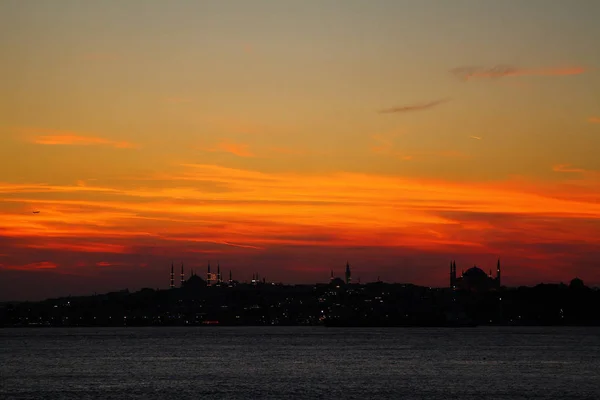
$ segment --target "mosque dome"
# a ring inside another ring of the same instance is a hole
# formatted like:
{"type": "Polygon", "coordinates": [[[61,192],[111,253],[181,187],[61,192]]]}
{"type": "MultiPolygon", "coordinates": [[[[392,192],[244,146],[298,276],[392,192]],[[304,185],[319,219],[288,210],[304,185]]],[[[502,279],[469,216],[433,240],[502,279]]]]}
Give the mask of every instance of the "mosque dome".
{"type": "Polygon", "coordinates": [[[464,272],[463,277],[466,277],[470,279],[486,279],[488,278],[488,274],[487,274],[481,269],[475,266],[464,272]]]}
{"type": "Polygon", "coordinates": [[[481,269],[475,266],[465,271],[462,277],[462,287],[467,290],[484,291],[489,290],[493,285],[493,279],[481,269]]]}
{"type": "Polygon", "coordinates": [[[197,275],[192,275],[188,280],[184,282],[184,287],[189,288],[202,288],[206,286],[206,281],[197,275]]]}

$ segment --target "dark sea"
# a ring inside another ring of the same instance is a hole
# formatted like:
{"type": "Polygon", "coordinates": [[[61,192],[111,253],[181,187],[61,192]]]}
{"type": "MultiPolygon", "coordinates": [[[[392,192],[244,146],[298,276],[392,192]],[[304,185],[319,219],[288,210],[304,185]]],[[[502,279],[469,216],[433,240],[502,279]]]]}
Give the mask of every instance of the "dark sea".
{"type": "Polygon", "coordinates": [[[334,328],[312,327],[201,327],[197,328],[82,328],[0,329],[0,399],[298,399],[311,398],[358,399],[600,399],[600,328],[511,328],[507,327],[453,328],[334,328]]]}

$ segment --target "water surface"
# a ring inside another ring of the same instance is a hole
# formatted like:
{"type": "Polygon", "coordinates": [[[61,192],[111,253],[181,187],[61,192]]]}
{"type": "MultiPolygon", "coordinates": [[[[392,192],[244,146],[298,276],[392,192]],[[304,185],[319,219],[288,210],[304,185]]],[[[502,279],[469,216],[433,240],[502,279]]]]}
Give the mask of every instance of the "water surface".
{"type": "Polygon", "coordinates": [[[262,398],[283,399],[306,398],[393,399],[600,399],[600,328],[464,328],[460,329],[273,327],[201,327],[195,328],[76,328],[0,329],[0,399],[231,399],[262,398]]]}

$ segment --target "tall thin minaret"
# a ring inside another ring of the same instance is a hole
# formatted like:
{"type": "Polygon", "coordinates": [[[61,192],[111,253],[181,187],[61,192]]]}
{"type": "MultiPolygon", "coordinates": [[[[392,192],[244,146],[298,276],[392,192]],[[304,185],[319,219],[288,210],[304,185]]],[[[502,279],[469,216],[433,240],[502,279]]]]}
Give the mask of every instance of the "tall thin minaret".
{"type": "Polygon", "coordinates": [[[457,279],[456,276],[457,274],[456,263],[454,259],[451,264],[451,286],[452,288],[456,288],[457,279]]]}
{"type": "Polygon", "coordinates": [[[346,268],[345,276],[346,280],[346,284],[350,284],[351,282],[351,272],[349,263],[347,261],[346,268]]]}
{"type": "Polygon", "coordinates": [[[211,286],[212,284],[212,277],[211,270],[210,261],[208,262],[207,271],[207,286],[211,286]]]}
{"type": "Polygon", "coordinates": [[[501,285],[501,270],[500,261],[498,258],[497,265],[497,273],[496,277],[497,285],[499,288],[501,285]]]}
{"type": "Polygon", "coordinates": [[[229,283],[231,284],[233,282],[232,277],[232,272],[233,271],[229,270],[229,283]]]}
{"type": "Polygon", "coordinates": [[[170,282],[170,287],[171,289],[174,288],[174,267],[173,262],[171,267],[170,282]]]}
{"type": "Polygon", "coordinates": [[[220,264],[218,261],[217,268],[217,284],[219,284],[219,286],[222,282],[220,268],[220,264]]]}
{"type": "Polygon", "coordinates": [[[453,274],[454,270],[453,261],[451,261],[450,266],[450,278],[449,276],[450,284],[450,288],[454,288],[454,276],[453,274]]]}
{"type": "Polygon", "coordinates": [[[334,274],[333,269],[331,269],[330,277],[330,281],[331,283],[334,279],[334,274]]]}
{"type": "Polygon", "coordinates": [[[183,287],[185,279],[184,272],[184,266],[182,261],[181,267],[181,271],[180,278],[181,282],[180,282],[182,287],[183,287]]]}

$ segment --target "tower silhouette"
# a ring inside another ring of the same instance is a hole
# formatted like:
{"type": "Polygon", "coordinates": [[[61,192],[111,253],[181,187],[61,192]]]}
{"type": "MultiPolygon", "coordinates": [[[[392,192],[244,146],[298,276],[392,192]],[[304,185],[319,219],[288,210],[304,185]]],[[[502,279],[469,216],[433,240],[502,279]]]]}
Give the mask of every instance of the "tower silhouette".
{"type": "Polygon", "coordinates": [[[171,289],[174,288],[174,267],[173,262],[171,267],[170,282],[170,287],[171,289]]]}
{"type": "Polygon", "coordinates": [[[451,261],[450,268],[450,288],[456,288],[456,265],[455,261],[451,261]]]}
{"type": "Polygon", "coordinates": [[[185,285],[184,284],[185,279],[184,274],[184,266],[182,261],[181,268],[180,281],[181,286],[185,285]]]}
{"type": "Polygon", "coordinates": [[[346,284],[350,284],[351,282],[351,271],[349,263],[347,262],[346,266],[345,277],[346,284]]]}
{"type": "Polygon", "coordinates": [[[211,272],[210,261],[208,262],[207,271],[207,286],[211,286],[212,284],[212,276],[211,272]]]}
{"type": "Polygon", "coordinates": [[[217,284],[219,284],[219,286],[222,282],[220,267],[220,265],[218,261],[217,268],[217,284]]]}

